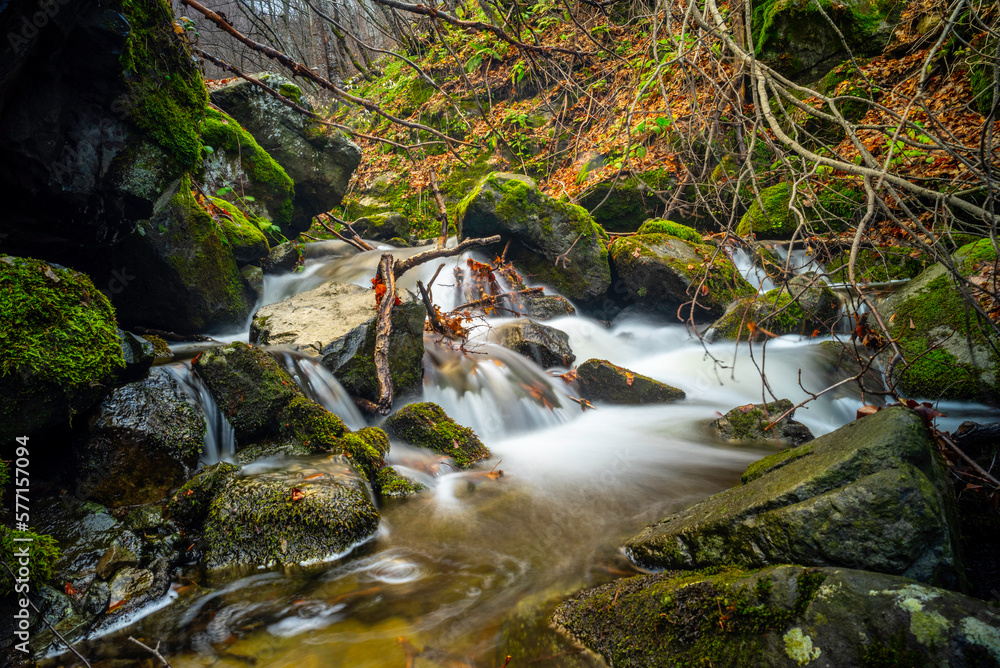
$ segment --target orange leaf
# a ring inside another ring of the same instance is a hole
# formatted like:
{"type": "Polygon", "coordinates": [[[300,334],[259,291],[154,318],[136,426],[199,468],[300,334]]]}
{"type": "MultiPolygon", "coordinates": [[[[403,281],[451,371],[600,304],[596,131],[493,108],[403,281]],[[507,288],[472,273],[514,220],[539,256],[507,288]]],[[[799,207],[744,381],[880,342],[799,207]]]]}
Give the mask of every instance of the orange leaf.
{"type": "Polygon", "coordinates": [[[67,581],[64,587],[65,594],[69,596],[75,596],[79,594],[79,591],[75,589],[71,583],[67,581]]]}
{"type": "Polygon", "coordinates": [[[627,385],[632,386],[634,379],[634,374],[630,372],[626,371],[627,385]]]}
{"type": "Polygon", "coordinates": [[[122,607],[126,602],[124,599],[110,605],[106,612],[109,613],[114,611],[122,607]]]}
{"type": "Polygon", "coordinates": [[[293,488],[291,491],[291,496],[292,500],[297,502],[301,500],[305,497],[305,493],[301,489],[297,488],[293,488]]]}
{"type": "Polygon", "coordinates": [[[860,419],[862,417],[873,414],[879,411],[881,407],[872,405],[864,405],[857,410],[856,419],[860,419]]]}

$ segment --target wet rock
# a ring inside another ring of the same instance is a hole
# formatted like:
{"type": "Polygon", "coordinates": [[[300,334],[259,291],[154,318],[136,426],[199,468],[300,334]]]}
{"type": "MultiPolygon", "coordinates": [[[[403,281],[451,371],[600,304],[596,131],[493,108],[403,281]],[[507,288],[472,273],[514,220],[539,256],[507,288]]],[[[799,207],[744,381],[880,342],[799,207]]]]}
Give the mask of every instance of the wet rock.
{"type": "Polygon", "coordinates": [[[544,369],[559,366],[571,367],[576,358],[569,345],[569,336],[560,330],[526,320],[519,320],[493,328],[490,333],[490,339],[505,347],[533,360],[544,369]]]}
{"type": "Polygon", "coordinates": [[[196,403],[165,368],[153,368],[145,380],[119,387],[103,401],[91,422],[86,442],[77,448],[81,476],[85,480],[92,497],[110,506],[130,505],[158,500],[183,482],[194,470],[203,447],[206,429],[204,418],[196,403]]]}
{"type": "Polygon", "coordinates": [[[402,475],[391,466],[385,466],[378,471],[377,478],[378,483],[377,488],[382,498],[392,498],[396,499],[409,497],[419,493],[428,489],[422,484],[414,481],[402,475]]]}
{"type": "Polygon", "coordinates": [[[250,440],[276,428],[278,414],[299,392],[294,382],[279,366],[274,358],[258,348],[237,342],[223,347],[207,350],[196,358],[193,368],[204,381],[215,399],[218,406],[233,426],[237,439],[250,440]]]}
{"type": "MultiPolygon", "coordinates": [[[[1000,396],[1000,357],[995,350],[998,340],[988,329],[979,325],[957,290],[956,283],[943,265],[937,264],[925,270],[900,291],[893,294],[879,307],[894,339],[898,340],[908,363],[894,366],[895,381],[900,392],[911,397],[991,402],[1000,396]]],[[[984,263],[996,260],[989,238],[963,247],[953,255],[956,265],[965,276],[970,276],[984,263]]]]}
{"type": "Polygon", "coordinates": [[[734,299],[752,295],[756,292],[739,273],[728,257],[712,246],[687,242],[665,234],[647,234],[615,239],[608,251],[612,267],[619,281],[613,288],[621,305],[676,320],[678,316],[678,308],[684,305],[680,312],[682,318],[694,317],[695,322],[706,322],[718,317],[734,299]],[[709,278],[705,283],[707,292],[700,289],[707,270],[709,278]],[[697,306],[693,309],[689,304],[697,291],[697,306]]]}
{"type": "Polygon", "coordinates": [[[731,564],[752,569],[778,563],[796,563],[809,566],[850,565],[945,586],[956,586],[960,570],[949,487],[938,462],[936,447],[918,415],[905,408],[890,408],[861,419],[799,447],[768,456],[748,468],[743,485],[729,489],[643,530],[626,543],[627,553],[634,562],[648,568],[687,569],[731,564]]]}
{"type": "Polygon", "coordinates": [[[996,665],[1000,660],[1000,615],[982,601],[951,591],[923,585],[901,577],[839,568],[809,569],[797,566],[774,566],[753,573],[730,569],[718,574],[668,573],[627,578],[581,593],[559,606],[552,620],[575,639],[603,656],[613,666],[655,666],[709,664],[717,666],[757,666],[792,668],[799,666],[953,666],[996,665]]]}
{"type": "MultiPolygon", "coordinates": [[[[294,210],[289,228],[282,228],[282,233],[291,238],[308,229],[313,216],[327,211],[340,204],[352,173],[360,163],[361,150],[340,132],[315,123],[246,81],[237,80],[210,92],[212,102],[237,120],[287,173],[295,183],[294,210]]],[[[304,108],[311,108],[310,102],[304,99],[298,86],[280,75],[267,72],[253,75],[304,108]]]]}
{"type": "MultiPolygon", "coordinates": [[[[834,341],[824,341],[811,348],[814,353],[818,368],[825,373],[825,382],[830,384],[844,378],[861,375],[860,381],[865,390],[864,402],[868,404],[881,405],[885,402],[877,393],[885,391],[881,373],[870,365],[866,370],[865,365],[871,353],[864,346],[834,341]]],[[[849,397],[853,399],[860,398],[860,387],[856,383],[832,391],[833,398],[849,397]]]]}
{"type": "Polygon", "coordinates": [[[129,601],[140,597],[152,586],[154,579],[154,574],[148,570],[127,566],[117,571],[109,584],[109,599],[112,605],[121,601],[129,601]]]}
{"type": "Polygon", "coordinates": [[[589,400],[617,404],[632,404],[639,405],[657,403],[670,403],[684,399],[686,395],[683,391],[611,363],[606,360],[591,359],[586,361],[577,368],[577,385],[583,397],[589,400]]]}
{"type": "Polygon", "coordinates": [[[111,388],[126,367],[112,306],[86,275],[34,259],[2,256],[0,260],[0,339],[5,355],[0,364],[0,435],[7,444],[14,444],[14,437],[51,432],[68,423],[71,417],[93,408],[111,388]]]}
{"type": "Polygon", "coordinates": [[[458,206],[459,239],[483,237],[499,234],[503,237],[498,248],[502,248],[508,239],[512,242],[506,256],[535,280],[550,286],[571,299],[584,303],[595,303],[601,300],[611,282],[606,247],[607,235],[582,207],[565,203],[542,194],[533,180],[525,176],[503,173],[493,173],[482,180],[458,206]]]}
{"type": "Polygon", "coordinates": [[[148,219],[139,222],[135,231],[117,246],[114,264],[101,269],[96,275],[111,275],[115,272],[122,276],[120,289],[110,295],[121,321],[182,333],[202,333],[242,323],[253,308],[254,296],[240,274],[232,249],[216,221],[194,198],[190,179],[185,177],[174,183],[166,190],[148,219]]]}
{"type": "Polygon", "coordinates": [[[124,566],[132,566],[138,563],[136,555],[126,548],[116,543],[110,546],[104,553],[98,561],[96,568],[96,573],[101,579],[110,580],[117,570],[124,566]]]}
{"type": "Polygon", "coordinates": [[[559,317],[576,315],[576,308],[564,297],[557,295],[530,293],[512,298],[504,298],[504,305],[511,311],[538,320],[547,320],[559,317]]]}
{"type": "Polygon", "coordinates": [[[397,238],[404,241],[403,245],[407,245],[405,240],[409,239],[411,230],[409,220],[401,214],[396,212],[375,213],[356,220],[350,225],[363,238],[381,241],[389,241],[397,238]]]}
{"type": "Polygon", "coordinates": [[[452,419],[436,404],[428,402],[410,404],[400,409],[386,419],[382,426],[389,435],[411,445],[423,447],[452,458],[457,468],[464,469],[471,467],[475,462],[490,456],[489,451],[472,430],[458,424],[452,419]]]}
{"type": "Polygon", "coordinates": [[[793,404],[787,398],[767,404],[750,404],[732,409],[721,418],[712,422],[712,426],[723,438],[733,441],[775,441],[788,446],[798,446],[814,438],[809,428],[793,419],[794,411],[780,420],[768,429],[767,428],[777,417],[792,409],[793,404]]]}
{"type": "Polygon", "coordinates": [[[246,265],[240,269],[241,275],[256,295],[258,302],[263,295],[264,283],[263,270],[259,267],[251,265],[246,265]]]}
{"type": "Polygon", "coordinates": [[[289,241],[281,244],[272,249],[262,264],[262,268],[269,274],[274,274],[285,273],[293,271],[301,265],[304,260],[304,256],[301,249],[301,245],[296,242],[289,241]]]}
{"type": "Polygon", "coordinates": [[[155,358],[155,351],[152,343],[125,331],[119,329],[118,332],[123,360],[125,365],[119,376],[119,382],[131,382],[143,379],[152,365],[155,358]]]}
{"type": "Polygon", "coordinates": [[[377,527],[379,517],[370,497],[365,482],[342,456],[331,456],[315,460],[314,465],[301,464],[294,470],[281,469],[230,479],[211,504],[205,527],[206,558],[209,568],[220,568],[237,565],[292,564],[330,560],[371,536],[377,527]]]}
{"type": "Polygon", "coordinates": [[[712,326],[714,340],[746,339],[754,335],[749,328],[750,323],[763,328],[775,335],[797,334],[810,337],[817,332],[821,334],[831,331],[839,318],[839,300],[833,291],[811,273],[794,277],[786,285],[772,290],[761,296],[746,297],[733,302],[722,316],[712,326]]]}
{"type": "MultiPolygon", "coordinates": [[[[323,365],[330,370],[352,395],[376,401],[378,393],[374,364],[374,347],[376,315],[374,293],[357,285],[327,283],[318,288],[262,308],[255,314],[250,334],[250,341],[264,345],[287,345],[299,350],[321,356],[323,365]]],[[[397,396],[415,391],[423,385],[423,324],[427,313],[423,305],[410,291],[399,291],[401,305],[394,307],[389,347],[390,373],[397,396]]]]}
{"type": "Polygon", "coordinates": [[[221,462],[202,468],[196,475],[173,494],[166,505],[165,509],[167,516],[188,528],[197,530],[203,524],[212,501],[230,479],[234,478],[240,471],[240,467],[232,463],[221,462]]]}

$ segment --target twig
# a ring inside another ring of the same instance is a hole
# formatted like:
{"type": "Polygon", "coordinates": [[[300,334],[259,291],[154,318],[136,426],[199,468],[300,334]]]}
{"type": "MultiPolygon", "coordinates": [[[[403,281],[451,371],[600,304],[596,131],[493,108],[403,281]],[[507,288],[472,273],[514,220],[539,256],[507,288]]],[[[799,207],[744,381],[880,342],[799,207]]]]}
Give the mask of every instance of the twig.
{"type": "Polygon", "coordinates": [[[325,216],[333,219],[333,217],[326,213],[316,216],[317,221],[322,227],[342,241],[363,252],[374,250],[371,246],[364,242],[355,234],[355,238],[348,238],[340,234],[333,228],[325,223],[322,218],[325,216]]]}
{"type": "Polygon", "coordinates": [[[445,248],[447,243],[448,235],[448,218],[446,206],[438,185],[435,168],[431,167],[429,171],[430,177],[430,181],[438,211],[438,217],[441,223],[441,231],[438,241],[438,248],[445,248]]]}
{"type": "Polygon", "coordinates": [[[428,292],[422,282],[418,280],[416,284],[421,295],[422,300],[427,311],[427,316],[432,330],[436,333],[444,335],[445,331],[443,326],[440,321],[436,310],[431,300],[428,292]]]}
{"type": "Polygon", "coordinates": [[[453,248],[437,248],[414,255],[395,264],[393,270],[394,276],[397,280],[402,274],[416,266],[433,259],[457,255],[473,247],[498,243],[501,239],[500,235],[495,235],[487,238],[467,239],[453,248]]]}
{"type": "Polygon", "coordinates": [[[999,480],[986,471],[971,458],[952,441],[950,437],[938,431],[938,437],[953,451],[964,461],[999,490],[1000,490],[1000,480],[999,480]]]}
{"type": "Polygon", "coordinates": [[[452,312],[467,308],[474,308],[487,305],[494,305],[497,300],[504,297],[542,293],[544,289],[543,287],[532,287],[521,290],[508,292],[497,295],[489,295],[480,299],[465,303],[455,307],[452,312]]]}
{"type": "Polygon", "coordinates": [[[168,661],[160,654],[158,650],[161,643],[158,640],[156,647],[152,648],[148,646],[131,636],[127,639],[153,654],[161,663],[166,668],[172,668],[168,661]]]}

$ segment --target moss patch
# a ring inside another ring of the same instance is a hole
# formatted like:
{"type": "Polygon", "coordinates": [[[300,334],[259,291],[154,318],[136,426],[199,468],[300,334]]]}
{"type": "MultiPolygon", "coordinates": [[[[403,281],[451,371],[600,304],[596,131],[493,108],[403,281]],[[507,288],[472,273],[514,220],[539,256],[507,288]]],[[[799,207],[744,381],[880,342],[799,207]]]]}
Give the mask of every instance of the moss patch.
{"type": "Polygon", "coordinates": [[[703,243],[702,235],[694,229],[669,220],[657,219],[654,219],[645,221],[636,232],[640,235],[649,234],[664,234],[678,238],[692,243],[699,244],[703,243]]]}
{"type": "MultiPolygon", "coordinates": [[[[859,249],[855,268],[856,276],[859,281],[871,283],[902,279],[912,279],[929,265],[928,261],[922,257],[914,258],[910,256],[913,250],[906,247],[888,247],[876,249],[859,249]]],[[[833,276],[833,280],[847,281],[848,275],[849,252],[843,252],[826,265],[827,271],[833,276]]]]}
{"type": "Polygon", "coordinates": [[[379,492],[383,498],[404,498],[421,492],[427,489],[424,485],[413,481],[399,474],[395,469],[390,466],[385,466],[379,470],[377,475],[379,492]]]}
{"type": "Polygon", "coordinates": [[[476,461],[489,457],[490,453],[473,431],[456,423],[436,404],[428,402],[407,405],[389,417],[384,424],[385,430],[392,436],[412,445],[423,447],[452,458],[459,469],[470,468],[476,461]]]}
{"type": "MultiPolygon", "coordinates": [[[[57,541],[51,536],[38,534],[32,531],[16,531],[4,526],[0,526],[0,553],[4,562],[16,570],[18,562],[15,552],[27,548],[30,567],[31,592],[36,592],[39,586],[51,582],[55,576],[56,565],[62,555],[57,541]]],[[[0,568],[0,596],[8,596],[13,594],[13,582],[6,568],[0,568]]]]}

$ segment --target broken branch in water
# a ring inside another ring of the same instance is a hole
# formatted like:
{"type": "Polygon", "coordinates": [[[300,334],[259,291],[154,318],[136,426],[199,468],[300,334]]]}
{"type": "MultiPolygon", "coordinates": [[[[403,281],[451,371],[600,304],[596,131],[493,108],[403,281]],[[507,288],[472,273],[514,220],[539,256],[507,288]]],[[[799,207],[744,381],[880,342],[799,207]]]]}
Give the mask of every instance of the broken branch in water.
{"type": "Polygon", "coordinates": [[[341,240],[351,245],[361,251],[369,251],[376,249],[366,242],[356,233],[351,225],[345,221],[340,220],[328,213],[324,213],[315,217],[321,226],[341,240]],[[345,237],[323,221],[324,217],[342,225],[350,232],[351,237],[345,237]]]}
{"type": "Polygon", "coordinates": [[[374,359],[379,392],[376,406],[379,413],[386,416],[391,410],[393,398],[393,386],[390,373],[388,357],[389,351],[389,342],[392,326],[391,317],[396,298],[395,276],[393,269],[393,254],[384,252],[379,263],[378,275],[386,289],[379,302],[377,310],[375,344],[374,359]]]}
{"type": "Polygon", "coordinates": [[[491,306],[496,307],[496,301],[505,297],[515,297],[523,295],[543,293],[544,287],[533,287],[516,291],[512,291],[496,295],[489,295],[480,299],[465,303],[456,307],[452,312],[467,308],[476,308],[482,306],[491,306]]]}
{"type": "Polygon", "coordinates": [[[393,270],[397,280],[402,274],[416,266],[433,259],[457,255],[471,248],[498,243],[501,239],[500,234],[485,238],[473,239],[467,239],[456,246],[451,248],[437,248],[419,253],[396,263],[393,270]]]}
{"type": "Polygon", "coordinates": [[[160,644],[158,641],[155,648],[151,648],[130,635],[128,640],[138,645],[155,656],[165,668],[172,668],[168,661],[160,654],[159,649],[160,644]]]}

